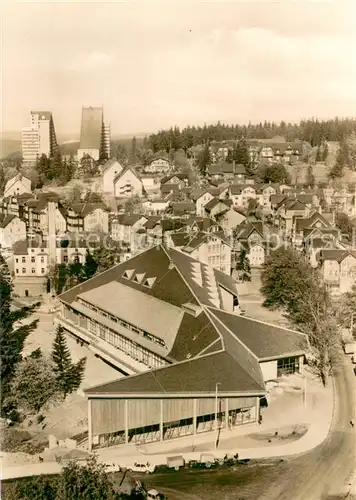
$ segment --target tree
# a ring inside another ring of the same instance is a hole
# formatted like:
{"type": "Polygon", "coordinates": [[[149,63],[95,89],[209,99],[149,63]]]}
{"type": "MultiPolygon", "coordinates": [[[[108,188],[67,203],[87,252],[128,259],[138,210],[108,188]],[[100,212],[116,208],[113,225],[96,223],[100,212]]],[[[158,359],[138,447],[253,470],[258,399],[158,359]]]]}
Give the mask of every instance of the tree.
{"type": "Polygon", "coordinates": [[[4,169],[3,165],[1,163],[0,168],[0,194],[1,196],[4,192],[5,186],[6,185],[6,181],[4,169]]]}
{"type": "Polygon", "coordinates": [[[130,164],[135,165],[137,161],[137,144],[136,137],[133,137],[132,139],[130,153],[129,160],[130,164]]]}
{"type": "MultiPolygon", "coordinates": [[[[9,269],[2,255],[0,253],[0,359],[1,381],[1,412],[3,416],[13,409],[13,405],[6,404],[8,393],[11,392],[10,385],[15,372],[16,366],[22,359],[21,353],[27,336],[37,327],[38,319],[26,325],[14,330],[14,321],[19,314],[11,311],[11,302],[13,286],[9,269]]],[[[21,310],[21,317],[26,317],[29,313],[25,310],[21,310]]]]}
{"type": "Polygon", "coordinates": [[[84,464],[72,461],[64,465],[59,475],[53,476],[33,476],[28,478],[24,478],[19,481],[6,484],[6,490],[5,498],[11,500],[100,500],[120,500],[126,498],[131,498],[117,492],[106,471],[106,466],[98,462],[97,458],[94,454],[84,464]]]}
{"type": "Polygon", "coordinates": [[[128,164],[128,159],[129,157],[127,149],[125,145],[120,143],[117,145],[116,152],[116,158],[118,162],[125,166],[128,164]]]}
{"type": "Polygon", "coordinates": [[[97,270],[98,266],[98,264],[93,257],[88,248],[86,251],[86,257],[84,267],[84,271],[85,279],[89,279],[94,276],[97,270]]]}
{"type": "Polygon", "coordinates": [[[79,178],[89,178],[97,175],[98,173],[98,168],[97,164],[93,158],[90,155],[86,154],[81,158],[76,173],[76,177],[79,178]]]}
{"type": "Polygon", "coordinates": [[[239,276],[242,280],[243,281],[251,281],[251,271],[249,259],[248,260],[246,249],[242,247],[241,253],[240,251],[239,259],[236,265],[236,270],[239,271],[239,276]]]}
{"type": "Polygon", "coordinates": [[[77,364],[72,363],[70,352],[65,337],[63,328],[59,326],[56,331],[56,336],[52,348],[52,359],[54,367],[53,369],[56,377],[56,385],[65,398],[70,393],[79,388],[81,382],[84,375],[86,361],[85,357],[80,359],[77,364]]]}
{"type": "Polygon", "coordinates": [[[45,181],[51,178],[51,163],[50,161],[45,154],[43,154],[39,157],[37,157],[36,162],[36,169],[38,173],[39,178],[39,182],[43,185],[45,181]]]}
{"type": "Polygon", "coordinates": [[[290,320],[296,328],[308,335],[314,354],[313,366],[325,386],[330,368],[336,360],[339,344],[334,310],[329,293],[318,271],[313,269],[304,256],[295,249],[280,247],[269,256],[262,272],[261,279],[262,283],[261,292],[265,297],[264,306],[274,308],[279,307],[285,310],[290,320]]]}
{"type": "Polygon", "coordinates": [[[50,285],[50,289],[52,293],[56,293],[57,295],[61,294],[64,288],[67,281],[67,277],[68,273],[67,266],[64,264],[56,264],[49,268],[48,277],[50,285]]]}
{"type": "Polygon", "coordinates": [[[352,170],[356,171],[356,134],[354,131],[347,139],[346,143],[347,145],[347,149],[349,157],[350,167],[351,165],[352,170]]]}
{"type": "Polygon", "coordinates": [[[347,214],[339,212],[336,215],[335,219],[335,223],[336,227],[340,229],[341,233],[348,238],[352,239],[354,228],[354,227],[347,214]]]}
{"type": "Polygon", "coordinates": [[[83,200],[81,198],[83,194],[84,189],[83,188],[79,183],[75,183],[67,193],[66,198],[66,202],[68,206],[72,206],[74,204],[79,203],[83,200]]]}
{"type": "Polygon", "coordinates": [[[248,201],[247,214],[247,218],[252,219],[262,220],[262,214],[261,207],[256,199],[252,198],[251,197],[248,201]]]}
{"type": "Polygon", "coordinates": [[[309,165],[307,171],[306,179],[305,180],[305,184],[307,187],[314,188],[315,186],[315,178],[313,174],[313,169],[311,165],[309,165]]]}
{"type": "Polygon", "coordinates": [[[53,158],[50,159],[50,168],[47,177],[48,180],[59,179],[63,174],[63,163],[61,154],[59,150],[59,148],[54,154],[53,158]]]}
{"type": "Polygon", "coordinates": [[[269,165],[265,167],[262,173],[262,178],[264,183],[290,184],[290,176],[286,169],[284,165],[280,164],[274,165],[269,165]]]}
{"type": "Polygon", "coordinates": [[[328,157],[328,146],[327,142],[325,142],[322,155],[322,160],[320,161],[326,162],[326,161],[328,157]]]}
{"type": "Polygon", "coordinates": [[[30,356],[19,362],[16,367],[13,379],[10,384],[11,390],[10,402],[15,403],[18,408],[30,414],[38,414],[40,410],[47,407],[55,398],[57,389],[56,380],[51,362],[42,356],[30,356]]]}
{"type": "Polygon", "coordinates": [[[119,243],[112,240],[108,241],[106,245],[95,248],[93,252],[93,259],[97,262],[98,266],[97,270],[99,273],[109,269],[120,262],[120,258],[121,248],[119,243]]]}
{"type": "Polygon", "coordinates": [[[131,214],[140,213],[142,212],[142,202],[141,198],[137,195],[134,195],[126,200],[124,204],[124,209],[125,213],[131,214]]]}
{"type": "Polygon", "coordinates": [[[201,176],[205,177],[206,175],[207,168],[211,163],[211,156],[209,146],[210,145],[206,144],[203,150],[199,153],[198,158],[198,168],[201,175],[201,176]]]}

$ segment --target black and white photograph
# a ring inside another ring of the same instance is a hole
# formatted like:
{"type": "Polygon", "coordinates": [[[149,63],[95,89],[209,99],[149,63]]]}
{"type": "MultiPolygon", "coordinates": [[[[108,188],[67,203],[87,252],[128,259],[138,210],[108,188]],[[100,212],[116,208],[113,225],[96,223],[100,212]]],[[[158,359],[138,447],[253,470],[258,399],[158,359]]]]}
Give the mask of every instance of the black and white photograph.
{"type": "Polygon", "coordinates": [[[356,0],[195,0],[29,1],[3,0],[0,7],[0,457],[1,499],[11,500],[356,500],[356,0]]]}

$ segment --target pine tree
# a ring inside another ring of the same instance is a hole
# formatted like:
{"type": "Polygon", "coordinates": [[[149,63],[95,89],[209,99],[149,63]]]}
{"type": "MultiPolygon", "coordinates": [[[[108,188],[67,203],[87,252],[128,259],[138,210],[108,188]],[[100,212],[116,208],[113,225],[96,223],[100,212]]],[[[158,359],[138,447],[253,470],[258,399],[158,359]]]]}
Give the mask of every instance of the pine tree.
{"type": "Polygon", "coordinates": [[[93,276],[94,276],[97,270],[98,266],[98,264],[93,257],[88,248],[86,251],[86,257],[84,267],[84,271],[85,279],[89,279],[93,276]]]}
{"type": "Polygon", "coordinates": [[[70,369],[72,365],[70,352],[65,337],[63,327],[59,326],[56,331],[56,335],[53,343],[52,350],[52,358],[54,365],[54,371],[57,375],[57,379],[63,379],[65,375],[70,369]]]}
{"type": "Polygon", "coordinates": [[[49,171],[47,177],[49,180],[58,179],[63,175],[63,166],[62,157],[59,148],[54,154],[53,158],[50,159],[50,164],[49,171]]]}
{"type": "Polygon", "coordinates": [[[129,160],[132,165],[135,165],[137,161],[137,144],[136,137],[133,137],[131,144],[130,156],[129,160]]]}
{"type": "Polygon", "coordinates": [[[328,155],[328,145],[326,141],[325,143],[322,155],[322,160],[324,163],[327,159],[328,155]]]}
{"type": "Polygon", "coordinates": [[[308,167],[306,179],[305,184],[306,186],[311,188],[312,190],[315,186],[315,178],[313,173],[313,169],[311,165],[308,166],[308,167]]]}
{"type": "Polygon", "coordinates": [[[240,251],[239,259],[236,265],[236,270],[239,271],[240,278],[244,281],[251,281],[251,271],[249,259],[248,260],[246,249],[242,247],[241,253],[240,251]]]}
{"type": "Polygon", "coordinates": [[[81,358],[78,363],[74,364],[72,362],[70,352],[65,337],[64,332],[62,327],[58,327],[52,349],[52,360],[54,364],[54,371],[56,375],[56,379],[58,386],[64,397],[71,393],[78,388],[84,375],[86,360],[86,358],[81,358]]]}
{"type": "Polygon", "coordinates": [[[200,153],[198,159],[198,167],[200,174],[204,177],[206,176],[206,172],[207,168],[211,163],[211,158],[210,149],[208,144],[206,144],[204,148],[200,153]]]}

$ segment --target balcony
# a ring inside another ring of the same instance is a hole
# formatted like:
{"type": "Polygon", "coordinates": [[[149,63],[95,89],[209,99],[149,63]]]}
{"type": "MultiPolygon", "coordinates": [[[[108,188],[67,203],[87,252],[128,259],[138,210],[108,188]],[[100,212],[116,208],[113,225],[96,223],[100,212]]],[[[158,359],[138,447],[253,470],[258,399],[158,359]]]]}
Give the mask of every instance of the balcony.
{"type": "Polygon", "coordinates": [[[60,315],[58,315],[55,322],[74,335],[89,344],[88,348],[93,352],[112,364],[116,366],[121,370],[129,375],[137,374],[149,370],[147,366],[133,359],[122,351],[116,348],[85,329],[60,315]]]}

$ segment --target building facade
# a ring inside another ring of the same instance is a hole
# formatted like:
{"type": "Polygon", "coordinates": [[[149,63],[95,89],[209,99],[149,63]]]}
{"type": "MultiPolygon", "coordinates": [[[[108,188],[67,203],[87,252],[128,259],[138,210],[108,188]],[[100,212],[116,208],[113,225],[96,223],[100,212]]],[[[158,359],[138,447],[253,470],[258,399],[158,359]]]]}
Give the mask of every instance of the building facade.
{"type": "Polygon", "coordinates": [[[48,111],[31,111],[31,125],[22,129],[22,156],[24,165],[35,165],[37,158],[44,154],[49,158],[53,156],[58,147],[52,113],[48,111]]]}
{"type": "Polygon", "coordinates": [[[309,343],[305,335],[255,321],[236,314],[238,307],[236,283],[227,276],[175,250],[156,246],[70,290],[60,296],[62,308],[57,321],[68,333],[87,345],[93,352],[117,366],[129,376],[122,379],[85,390],[88,400],[88,434],[89,448],[124,443],[144,443],[206,432],[219,427],[221,431],[239,425],[257,423],[260,415],[260,398],[266,395],[265,382],[289,373],[302,372],[304,355],[309,343]]]}
{"type": "Polygon", "coordinates": [[[110,129],[109,125],[104,123],[103,107],[82,106],[82,114],[80,140],[80,146],[77,153],[77,157],[78,163],[85,155],[89,155],[93,160],[97,161],[100,159],[110,159],[110,129]]]}

